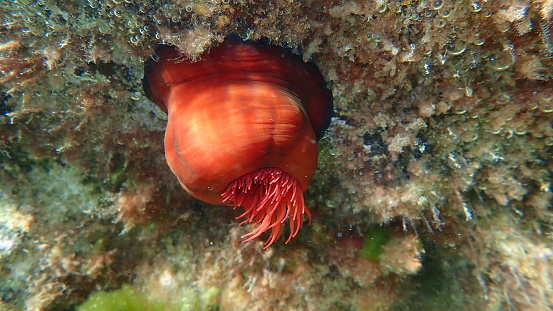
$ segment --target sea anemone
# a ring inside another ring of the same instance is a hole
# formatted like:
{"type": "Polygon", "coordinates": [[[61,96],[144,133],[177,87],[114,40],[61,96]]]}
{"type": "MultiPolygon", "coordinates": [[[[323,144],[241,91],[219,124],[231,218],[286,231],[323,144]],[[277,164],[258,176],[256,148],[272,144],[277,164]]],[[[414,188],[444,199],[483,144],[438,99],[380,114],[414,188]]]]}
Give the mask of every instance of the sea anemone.
{"type": "Polygon", "coordinates": [[[332,96],[316,66],[304,62],[284,48],[228,40],[195,62],[185,60],[175,47],[164,46],[156,51],[157,60],[148,62],[145,70],[144,87],[147,96],[169,114],[165,139],[165,151],[168,164],[185,190],[198,199],[213,204],[245,207],[245,212],[237,218],[246,218],[242,223],[253,223],[259,227],[244,236],[244,242],[252,240],[271,228],[271,233],[265,244],[265,249],[281,236],[284,222],[290,218],[290,235],[286,243],[297,234],[302,225],[305,215],[310,219],[310,213],[304,204],[303,193],[310,183],[316,168],[318,155],[317,140],[321,138],[329,123],[332,110],[332,96]]]}

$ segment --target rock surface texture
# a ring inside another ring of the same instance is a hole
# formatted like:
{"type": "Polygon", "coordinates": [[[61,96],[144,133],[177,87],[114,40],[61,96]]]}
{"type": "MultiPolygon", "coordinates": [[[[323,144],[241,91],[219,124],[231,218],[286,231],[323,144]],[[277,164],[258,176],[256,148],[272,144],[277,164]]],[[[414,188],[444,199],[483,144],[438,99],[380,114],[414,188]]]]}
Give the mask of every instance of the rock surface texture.
{"type": "Polygon", "coordinates": [[[0,310],[68,310],[81,304],[94,292],[119,290],[126,295],[140,294],[166,310],[490,310],[547,310],[553,308],[553,210],[553,4],[552,0],[290,1],[221,0],[171,1],[36,1],[19,0],[0,2],[0,291],[0,310]],[[240,237],[251,229],[235,225],[236,210],[201,203],[184,192],[168,168],[162,152],[166,115],[142,93],[143,68],[158,44],[175,45],[185,58],[194,60],[229,37],[259,41],[287,48],[318,66],[334,96],[334,117],[324,138],[319,143],[319,167],[304,198],[313,220],[289,244],[276,243],[264,251],[262,238],[242,245],[240,237]]]}

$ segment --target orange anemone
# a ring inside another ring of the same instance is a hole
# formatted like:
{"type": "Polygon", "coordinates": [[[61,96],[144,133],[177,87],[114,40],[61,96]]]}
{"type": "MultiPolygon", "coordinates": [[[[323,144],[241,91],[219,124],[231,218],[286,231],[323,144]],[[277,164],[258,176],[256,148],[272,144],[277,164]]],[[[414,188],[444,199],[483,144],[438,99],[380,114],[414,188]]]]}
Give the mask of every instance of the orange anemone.
{"type": "Polygon", "coordinates": [[[169,114],[165,139],[165,151],[168,164],[185,190],[198,199],[213,204],[235,206],[241,206],[246,210],[237,218],[245,218],[242,223],[253,223],[258,227],[244,236],[244,242],[254,239],[270,229],[271,233],[265,244],[265,249],[281,236],[284,223],[289,220],[290,234],[286,243],[297,234],[302,225],[305,215],[310,219],[310,214],[304,203],[303,194],[311,181],[317,164],[317,141],[329,125],[332,108],[332,97],[316,65],[303,63],[299,57],[282,48],[232,41],[228,41],[213,49],[196,62],[184,60],[175,47],[164,46],[156,52],[158,60],[149,62],[145,69],[144,88],[147,96],[169,114]]]}

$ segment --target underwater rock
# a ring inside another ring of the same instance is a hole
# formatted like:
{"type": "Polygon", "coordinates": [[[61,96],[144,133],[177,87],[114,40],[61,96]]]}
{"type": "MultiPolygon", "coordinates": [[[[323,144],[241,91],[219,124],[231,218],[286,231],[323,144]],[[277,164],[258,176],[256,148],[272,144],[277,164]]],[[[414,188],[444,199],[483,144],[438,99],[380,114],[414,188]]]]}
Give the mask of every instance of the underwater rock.
{"type": "Polygon", "coordinates": [[[0,3],[0,135],[0,187],[3,213],[13,214],[12,229],[2,232],[10,242],[1,259],[0,308],[38,310],[68,309],[83,302],[93,291],[118,289],[125,283],[171,305],[174,299],[186,299],[217,286],[221,310],[343,310],[392,309],[406,304],[470,310],[553,308],[551,286],[553,257],[551,196],[553,180],[552,15],[551,1],[534,0],[478,1],[341,1],[139,1],[44,1],[33,2],[9,1],[0,3]],[[304,199],[313,214],[312,224],[300,231],[290,243],[262,250],[262,240],[241,244],[241,236],[250,229],[233,227],[236,212],[200,203],[184,193],[163,159],[163,131],[168,117],[145,97],[141,85],[143,63],[155,55],[154,48],[160,43],[175,46],[187,60],[195,60],[231,35],[246,40],[262,40],[288,49],[317,65],[334,96],[335,117],[320,144],[319,165],[304,199]],[[344,251],[344,258],[338,257],[336,237],[354,233],[361,239],[376,225],[406,237],[397,250],[386,245],[378,266],[392,268],[386,274],[344,251]],[[364,279],[350,273],[355,271],[378,271],[364,279]],[[414,246],[420,241],[424,253],[414,246]]]}

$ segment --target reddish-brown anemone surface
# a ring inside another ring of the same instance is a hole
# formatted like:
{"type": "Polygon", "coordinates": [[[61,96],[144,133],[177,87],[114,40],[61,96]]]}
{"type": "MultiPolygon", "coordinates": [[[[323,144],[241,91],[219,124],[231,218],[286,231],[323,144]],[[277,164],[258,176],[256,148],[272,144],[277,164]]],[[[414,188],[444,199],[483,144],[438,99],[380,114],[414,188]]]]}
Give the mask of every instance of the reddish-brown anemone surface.
{"type": "Polygon", "coordinates": [[[290,220],[290,235],[287,242],[298,233],[306,215],[310,217],[309,210],[305,207],[303,193],[310,183],[317,165],[317,141],[329,125],[332,108],[332,97],[316,65],[303,63],[299,57],[282,48],[234,41],[227,41],[209,52],[196,62],[184,59],[174,47],[163,46],[156,53],[156,61],[150,61],[145,70],[144,87],[147,96],[168,114],[168,122],[165,137],[165,151],[168,164],[185,190],[198,199],[213,204],[244,207],[245,212],[238,218],[246,218],[242,223],[252,223],[258,226],[252,232],[243,236],[245,242],[256,238],[268,229],[272,230],[264,247],[269,246],[281,236],[284,222],[290,220]]]}

